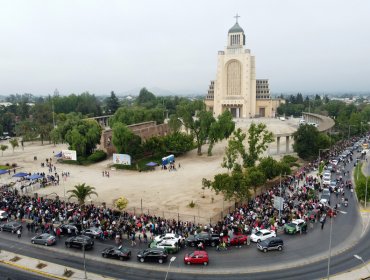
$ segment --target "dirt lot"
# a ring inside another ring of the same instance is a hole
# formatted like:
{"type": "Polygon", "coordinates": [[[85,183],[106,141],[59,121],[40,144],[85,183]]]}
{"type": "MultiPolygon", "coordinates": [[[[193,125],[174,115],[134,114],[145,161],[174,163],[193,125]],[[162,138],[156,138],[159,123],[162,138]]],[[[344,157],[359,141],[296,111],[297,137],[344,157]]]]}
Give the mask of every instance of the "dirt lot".
{"type": "MultiPolygon", "coordinates": [[[[203,147],[204,156],[197,156],[194,150],[176,159],[176,168],[179,162],[182,166],[175,171],[162,170],[158,166],[155,171],[145,172],[138,172],[122,170],[111,170],[107,169],[111,159],[86,167],[55,163],[58,173],[65,172],[70,172],[70,177],[58,186],[51,186],[41,189],[30,191],[30,193],[38,192],[40,195],[52,197],[56,195],[63,197],[65,191],[71,190],[75,184],[82,183],[95,187],[99,195],[91,197],[91,203],[98,203],[105,202],[110,206],[115,199],[123,195],[129,200],[128,208],[140,212],[142,207],[144,212],[169,217],[170,213],[173,218],[180,212],[183,220],[193,220],[192,216],[199,216],[203,218],[197,221],[204,222],[210,218],[220,215],[223,208],[227,208],[232,203],[223,201],[222,197],[207,189],[203,191],[201,183],[202,178],[212,179],[215,174],[226,172],[221,166],[224,151],[227,141],[215,144],[212,158],[206,155],[207,146],[203,147]],[[109,170],[110,177],[103,177],[101,172],[109,170]],[[193,209],[188,206],[192,200],[196,204],[193,209]]],[[[42,168],[41,163],[63,149],[67,149],[66,145],[53,145],[36,143],[26,143],[23,152],[21,148],[15,148],[14,154],[10,146],[0,161],[0,165],[7,163],[16,163],[21,167],[18,171],[29,172],[48,172],[46,167],[42,168]],[[36,155],[38,160],[33,160],[36,155]]],[[[288,133],[296,130],[298,120],[281,121],[277,119],[256,119],[255,121],[266,123],[269,130],[275,133],[288,133]]],[[[237,127],[247,130],[251,120],[237,121],[237,127]]],[[[276,155],[276,142],[271,144],[266,154],[276,155]]],[[[0,175],[1,182],[12,180],[9,175],[0,175]]],[[[281,151],[285,150],[285,139],[281,139],[281,151]]]]}

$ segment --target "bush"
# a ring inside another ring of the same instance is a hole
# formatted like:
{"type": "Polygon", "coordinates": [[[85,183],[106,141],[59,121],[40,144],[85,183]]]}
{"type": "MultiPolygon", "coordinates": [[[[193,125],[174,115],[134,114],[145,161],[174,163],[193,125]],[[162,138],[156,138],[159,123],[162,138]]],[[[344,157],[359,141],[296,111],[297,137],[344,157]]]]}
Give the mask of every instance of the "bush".
{"type": "Polygon", "coordinates": [[[103,151],[102,150],[98,150],[94,152],[94,153],[87,157],[87,161],[91,161],[89,162],[94,163],[102,161],[106,159],[107,158],[107,154],[103,151]]]}
{"type": "Polygon", "coordinates": [[[194,201],[191,201],[188,205],[190,208],[194,208],[195,206],[195,205],[194,201]]]}
{"type": "Polygon", "coordinates": [[[282,159],[282,161],[289,164],[290,166],[292,163],[296,163],[298,159],[299,158],[289,155],[285,155],[282,159]]]}

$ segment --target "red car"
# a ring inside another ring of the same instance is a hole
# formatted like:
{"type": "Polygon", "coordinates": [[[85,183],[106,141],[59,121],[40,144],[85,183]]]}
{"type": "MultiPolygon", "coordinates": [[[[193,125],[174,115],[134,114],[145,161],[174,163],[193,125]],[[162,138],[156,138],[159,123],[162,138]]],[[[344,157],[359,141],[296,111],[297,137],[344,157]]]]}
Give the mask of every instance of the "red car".
{"type": "Polygon", "coordinates": [[[247,244],[248,238],[248,236],[244,235],[240,234],[242,235],[237,235],[233,236],[233,238],[229,240],[229,245],[234,246],[238,246],[247,244]]]}
{"type": "Polygon", "coordinates": [[[206,251],[195,251],[193,252],[185,255],[184,260],[185,264],[189,264],[187,265],[194,264],[201,264],[206,265],[209,263],[209,259],[208,254],[206,251]]]}

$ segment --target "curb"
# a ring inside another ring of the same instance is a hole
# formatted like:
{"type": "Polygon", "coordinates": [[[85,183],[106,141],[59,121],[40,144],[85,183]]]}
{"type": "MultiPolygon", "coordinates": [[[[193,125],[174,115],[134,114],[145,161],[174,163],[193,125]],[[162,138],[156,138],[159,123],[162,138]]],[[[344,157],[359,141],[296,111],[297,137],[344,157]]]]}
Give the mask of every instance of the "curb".
{"type": "Polygon", "coordinates": [[[65,278],[45,272],[35,269],[30,268],[17,264],[14,263],[9,261],[0,260],[0,264],[1,263],[12,266],[18,268],[22,270],[28,271],[34,273],[45,276],[50,278],[62,280],[66,280],[69,278],[65,278]]]}

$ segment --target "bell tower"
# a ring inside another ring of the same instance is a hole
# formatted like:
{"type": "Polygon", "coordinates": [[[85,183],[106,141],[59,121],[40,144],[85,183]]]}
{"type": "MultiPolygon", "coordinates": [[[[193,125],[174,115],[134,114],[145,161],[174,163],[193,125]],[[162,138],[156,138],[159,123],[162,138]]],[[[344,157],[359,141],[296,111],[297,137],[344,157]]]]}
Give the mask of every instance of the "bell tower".
{"type": "Polygon", "coordinates": [[[232,28],[228,30],[228,47],[234,48],[243,47],[245,44],[245,36],[244,31],[240,26],[238,23],[238,18],[240,17],[237,13],[235,17],[236,18],[236,22],[232,28]]]}

